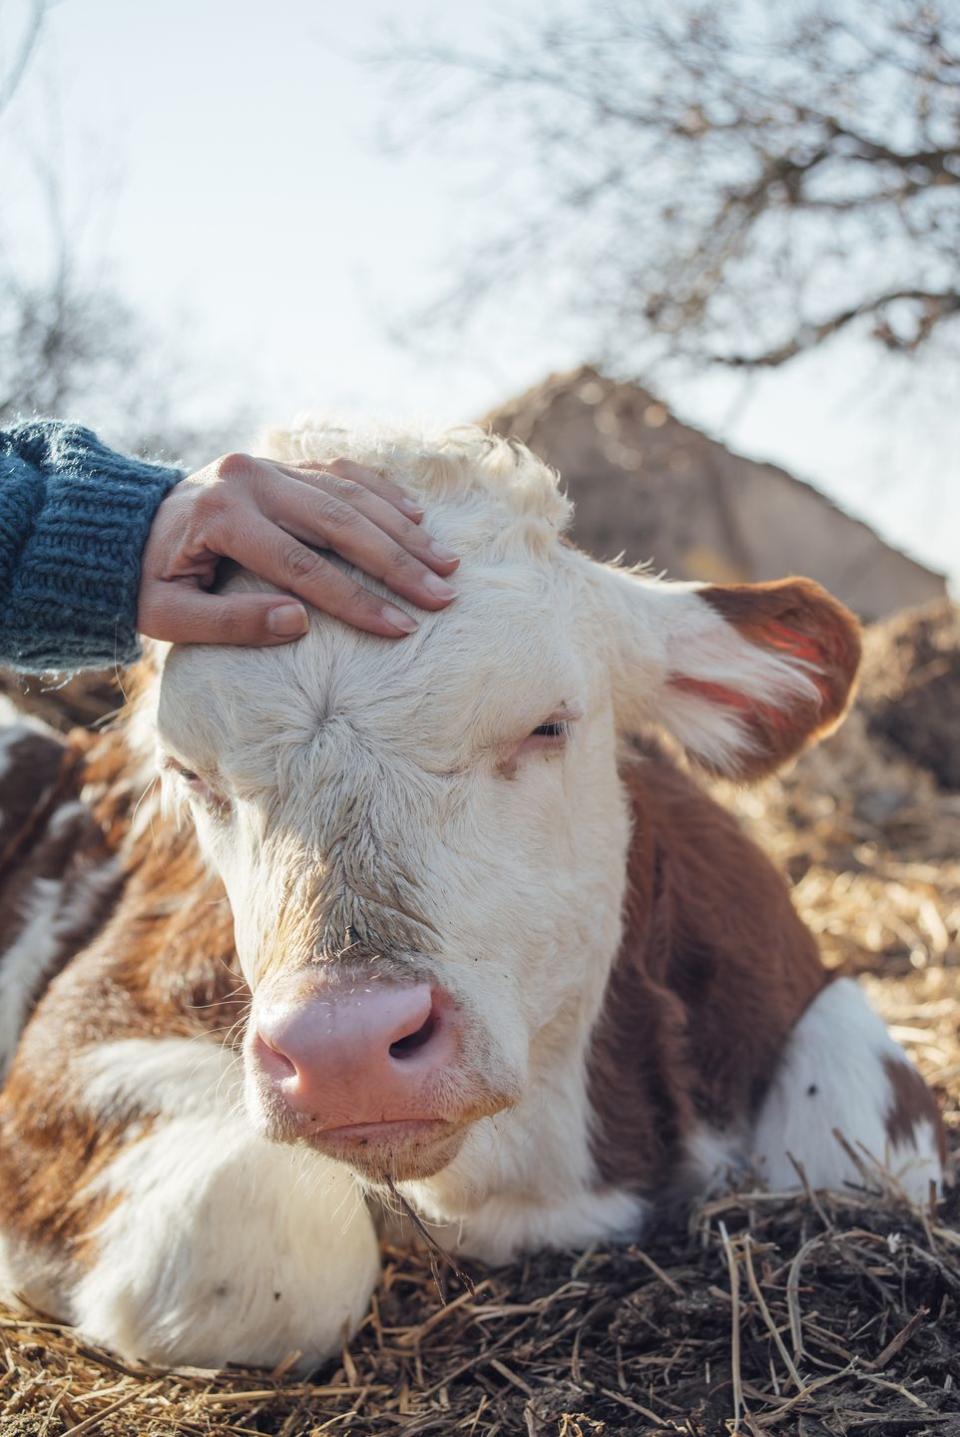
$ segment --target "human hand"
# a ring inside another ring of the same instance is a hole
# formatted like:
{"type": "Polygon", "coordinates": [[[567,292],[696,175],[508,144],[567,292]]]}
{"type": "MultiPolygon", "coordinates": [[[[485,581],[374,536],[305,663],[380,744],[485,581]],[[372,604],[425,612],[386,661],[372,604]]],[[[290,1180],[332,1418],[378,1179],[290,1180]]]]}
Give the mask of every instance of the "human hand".
{"type": "Polygon", "coordinates": [[[221,643],[253,646],[283,644],[306,633],[308,619],[300,599],[365,631],[396,639],[417,629],[417,623],[406,612],[371,592],[308,545],[334,551],[422,609],[438,610],[455,598],[455,590],[440,576],[450,574],[460,561],[454,552],[434,542],[418,523],[424,512],[398,485],[370,470],[342,458],[327,464],[282,464],[241,454],[229,454],[179,482],[159,505],[143,554],[137,625],[142,634],[176,643],[221,643]],[[208,593],[221,559],[231,559],[290,593],[208,593]]]}

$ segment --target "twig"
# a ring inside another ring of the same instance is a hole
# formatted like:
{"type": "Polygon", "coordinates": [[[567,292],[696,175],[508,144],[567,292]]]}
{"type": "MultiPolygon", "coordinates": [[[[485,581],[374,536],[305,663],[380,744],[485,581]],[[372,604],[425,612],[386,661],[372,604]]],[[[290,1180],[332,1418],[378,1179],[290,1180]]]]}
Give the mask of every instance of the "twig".
{"type": "Polygon", "coordinates": [[[786,1292],[787,1303],[794,1354],[797,1361],[801,1360],[805,1354],[802,1325],[802,1319],[799,1298],[799,1279],[802,1266],[810,1252],[824,1241],[830,1234],[817,1234],[802,1245],[791,1263],[787,1279],[786,1292]]]}
{"type": "Polygon", "coordinates": [[[876,1193],[876,1183],[875,1179],[866,1166],[863,1160],[839,1128],[835,1127],[831,1131],[835,1139],[841,1146],[860,1175],[866,1195],[872,1195],[876,1193]]]}
{"type": "Polygon", "coordinates": [[[740,1280],[738,1263],[724,1222],[719,1220],[719,1229],[727,1263],[729,1276],[731,1303],[731,1352],[732,1382],[734,1406],[734,1424],[732,1437],[740,1432],[743,1409],[743,1398],[740,1345],[740,1280]]]}
{"type": "Polygon", "coordinates": [[[677,1296],[683,1296],[683,1291],[679,1284],[672,1278],[643,1250],[635,1249],[635,1254],[665,1286],[677,1296]]]}
{"type": "Polygon", "coordinates": [[[135,1400],[143,1400],[157,1391],[162,1386],[162,1382],[157,1382],[146,1388],[132,1390],[112,1404],[87,1418],[64,1433],[62,1437],[81,1437],[81,1434],[95,1430],[106,1417],[110,1416],[135,1400]]]}
{"type": "Polygon", "coordinates": [[[745,1234],[742,1244],[747,1283],[760,1308],[761,1314],[793,1382],[798,1391],[804,1390],[804,1383],[782,1339],[764,1298],[754,1270],[751,1252],[751,1235],[745,1234]]]}
{"type": "Polygon", "coordinates": [[[895,1391],[907,1400],[924,1411],[925,1415],[929,1415],[936,1420],[938,1416],[931,1408],[902,1384],[894,1382],[866,1372],[862,1372],[858,1375],[860,1380],[878,1385],[888,1390],[895,1391]]]}
{"type": "Polygon", "coordinates": [[[810,1183],[803,1164],[788,1151],[787,1156],[799,1178],[806,1196],[828,1231],[833,1230],[833,1224],[822,1205],[818,1196],[810,1183]]]}
{"type": "Polygon", "coordinates": [[[850,1375],[855,1369],[857,1364],[854,1359],[844,1368],[809,1382],[803,1392],[796,1394],[778,1407],[762,1415],[757,1421],[757,1425],[762,1428],[768,1428],[783,1415],[814,1392],[839,1380],[850,1375]]]}
{"type": "Polygon", "coordinates": [[[446,1264],[457,1279],[464,1285],[471,1296],[476,1296],[476,1287],[471,1277],[459,1267],[452,1255],[446,1251],[426,1227],[422,1220],[391,1178],[387,1184],[389,1190],[426,1244],[432,1275],[438,1292],[443,1300],[445,1296],[439,1276],[438,1258],[446,1264]]]}
{"type": "Polygon", "coordinates": [[[415,1346],[421,1338],[447,1319],[449,1315],[486,1289],[493,1285],[491,1279],[486,1279],[473,1289],[467,1289],[456,1298],[446,1303],[416,1327],[409,1328],[395,1337],[393,1345],[399,1349],[415,1346]]]}
{"type": "Polygon", "coordinates": [[[887,1344],[877,1357],[866,1365],[874,1371],[882,1371],[886,1366],[892,1357],[896,1355],[910,1339],[916,1330],[929,1314],[929,1309],[922,1307],[917,1310],[900,1330],[887,1344]]]}
{"type": "Polygon", "coordinates": [[[601,1393],[619,1404],[639,1413],[659,1426],[666,1428],[668,1424],[667,1420],[657,1414],[652,1410],[633,1400],[611,1389],[601,1388],[601,1393]]]}

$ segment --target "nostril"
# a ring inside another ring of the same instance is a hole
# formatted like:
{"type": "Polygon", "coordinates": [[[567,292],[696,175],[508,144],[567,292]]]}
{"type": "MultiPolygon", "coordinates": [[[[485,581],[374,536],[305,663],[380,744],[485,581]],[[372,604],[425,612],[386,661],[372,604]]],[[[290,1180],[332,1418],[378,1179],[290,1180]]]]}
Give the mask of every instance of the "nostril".
{"type": "Polygon", "coordinates": [[[437,1015],[431,1010],[424,1022],[417,1030],[395,1041],[390,1045],[389,1052],[391,1057],[398,1060],[402,1060],[414,1054],[427,1044],[433,1035],[438,1025],[437,1015]]]}
{"type": "Polygon", "coordinates": [[[283,1079],[296,1076],[298,1070],[296,1064],[285,1054],[272,1045],[259,1031],[256,1037],[260,1060],[274,1074],[275,1078],[283,1079]]]}
{"type": "Polygon", "coordinates": [[[352,1110],[406,1102],[413,1088],[454,1060],[458,1027],[452,1000],[443,990],[422,982],[415,984],[372,983],[364,987],[327,984],[302,993],[296,990],[273,1002],[265,1001],[254,1019],[251,1055],[259,1084],[277,1093],[292,1109],[313,1114],[339,1102],[352,1110]]]}

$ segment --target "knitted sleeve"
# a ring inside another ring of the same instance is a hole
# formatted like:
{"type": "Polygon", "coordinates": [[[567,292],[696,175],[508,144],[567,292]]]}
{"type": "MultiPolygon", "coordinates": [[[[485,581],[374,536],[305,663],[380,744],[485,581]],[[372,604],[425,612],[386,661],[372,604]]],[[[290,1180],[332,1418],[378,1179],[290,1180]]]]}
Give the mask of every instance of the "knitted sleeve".
{"type": "Polygon", "coordinates": [[[31,420],[0,431],[0,662],[27,672],[60,671],[128,663],[140,654],[135,625],[142,551],[157,507],[169,488],[181,477],[180,471],[121,456],[105,447],[87,428],[52,420],[31,420]]]}

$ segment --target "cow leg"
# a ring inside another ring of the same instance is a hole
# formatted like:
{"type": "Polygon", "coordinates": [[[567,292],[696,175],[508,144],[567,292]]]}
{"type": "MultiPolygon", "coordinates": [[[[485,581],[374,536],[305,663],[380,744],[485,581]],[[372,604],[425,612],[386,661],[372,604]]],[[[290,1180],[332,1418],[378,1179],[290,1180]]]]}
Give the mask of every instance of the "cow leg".
{"type": "Polygon", "coordinates": [[[880,1178],[880,1167],[913,1202],[927,1201],[931,1182],[939,1183],[943,1172],[942,1128],[936,1102],[927,1086],[871,1008],[860,986],[851,979],[834,981],[819,993],[795,1026],[761,1110],[753,1137],[753,1158],[759,1173],[773,1190],[797,1188],[799,1178],[791,1157],[800,1165],[812,1187],[839,1190],[850,1184],[864,1186],[864,1175],[833,1131],[837,1130],[861,1160],[865,1170],[880,1178]]]}
{"type": "Polygon", "coordinates": [[[73,1267],[58,1304],[83,1335],[126,1357],[165,1364],[219,1366],[229,1361],[271,1366],[297,1351],[304,1369],[337,1351],[365,1314],[378,1272],[378,1250],[372,1220],[349,1170],[310,1151],[272,1145],[254,1132],[240,1102],[236,1059],[204,1039],[122,1039],[90,1050],[76,1068],[86,1111],[97,1113],[107,1135],[135,1091],[140,1112],[113,1140],[100,1137],[98,1170],[78,1194],[77,1206],[89,1212],[89,1227],[73,1236],[73,1267]]]}

